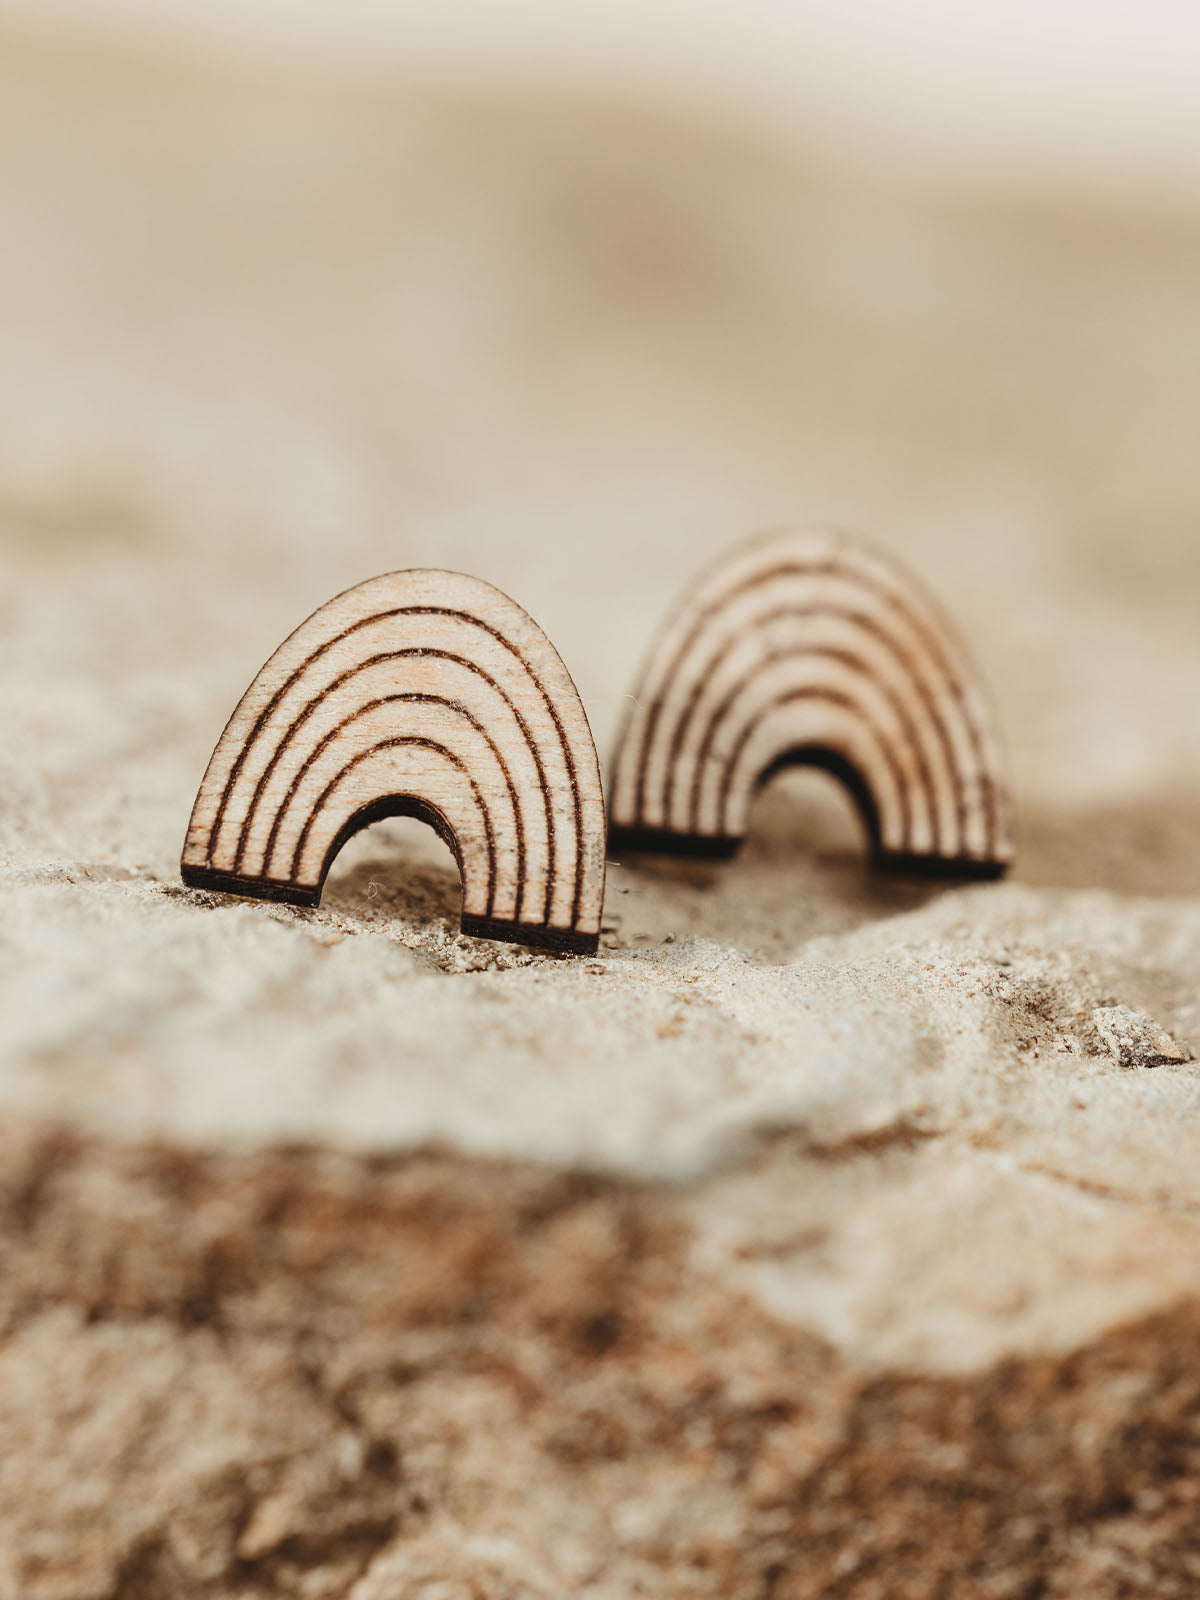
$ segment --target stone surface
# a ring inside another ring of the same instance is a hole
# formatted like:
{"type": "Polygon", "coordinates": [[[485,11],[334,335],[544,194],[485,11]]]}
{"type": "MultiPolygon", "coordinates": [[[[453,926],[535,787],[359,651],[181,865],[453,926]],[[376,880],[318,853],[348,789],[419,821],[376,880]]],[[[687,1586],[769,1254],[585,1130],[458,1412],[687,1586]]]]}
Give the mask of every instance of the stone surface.
{"type": "Polygon", "coordinates": [[[1200,491],[1188,423],[1200,401],[1200,219],[1106,202],[933,192],[666,114],[102,51],[10,35],[0,58],[0,1044],[0,1600],[614,1596],[1191,1596],[1197,1585],[1194,1346],[1200,1309],[1200,695],[1200,491]],[[845,801],[821,779],[786,779],[764,795],[747,850],[729,865],[616,861],[599,957],[577,962],[461,939],[450,856],[415,825],[372,828],[343,855],[319,912],[299,912],[184,890],[177,863],[192,796],[223,721],[265,656],[314,605],[372,572],[421,563],[475,570],[527,605],[566,657],[607,755],[638,656],[690,567],[745,530],[805,515],[862,526],[912,560],[960,618],[999,704],[1022,800],[1023,858],[1011,883],[966,889],[872,880],[845,801]]]}
{"type": "MultiPolygon", "coordinates": [[[[662,1188],[440,1154],[369,1158],[289,1152],[231,1158],[79,1141],[56,1135],[3,1145],[4,1282],[0,1302],[0,1592],[41,1600],[102,1596],[351,1596],[356,1600],[498,1596],[960,1596],[1192,1595],[1200,1573],[1195,1531],[1200,1394],[1195,1301],[1126,1325],[1078,1352],[1012,1359],[967,1377],[921,1377],[903,1369],[872,1375],[694,1258],[689,1211],[716,1198],[705,1182],[662,1188]]],[[[783,1164],[778,1146],[755,1170],[783,1164]]]]}

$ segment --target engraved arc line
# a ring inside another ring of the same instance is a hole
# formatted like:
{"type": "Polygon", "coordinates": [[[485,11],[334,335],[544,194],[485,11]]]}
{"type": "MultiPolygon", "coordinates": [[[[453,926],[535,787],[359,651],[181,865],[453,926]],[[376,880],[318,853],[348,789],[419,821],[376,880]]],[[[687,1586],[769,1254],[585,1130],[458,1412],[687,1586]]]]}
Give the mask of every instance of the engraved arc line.
{"type": "MultiPolygon", "coordinates": [[[[674,723],[663,779],[663,806],[664,824],[668,825],[673,802],[676,777],[675,767],[704,691],[703,683],[690,693],[674,723]]],[[[820,607],[813,605],[798,605],[794,607],[782,606],[756,616],[753,621],[754,630],[761,629],[783,620],[799,620],[832,616],[854,623],[868,623],[866,614],[849,607],[820,607]]],[[[705,669],[705,680],[712,680],[741,641],[740,631],[724,639],[715,655],[710,658],[705,669]]]]}
{"type": "MultiPolygon", "coordinates": [[[[742,595],[781,579],[832,577],[856,584],[904,613],[931,652],[957,702],[966,727],[981,780],[985,803],[988,853],[994,852],[996,824],[994,791],[988,762],[984,758],[982,738],[967,705],[958,679],[936,630],[909,605],[904,592],[882,585],[875,576],[842,565],[836,559],[824,558],[807,564],[797,560],[783,561],[750,576],[698,611],[686,634],[658,678],[661,687],[651,702],[637,753],[635,815],[640,821],[645,815],[648,768],[655,732],[677,672],[698,638],[723,609],[742,595]]],[[[965,815],[960,812],[960,829],[965,825],[965,815]]],[[[903,658],[908,653],[896,647],[903,658]]]]}
{"type": "MultiPolygon", "coordinates": [[[[548,924],[555,872],[555,824],[548,782],[538,749],[523,715],[501,685],[484,669],[468,658],[436,647],[413,646],[374,655],[346,670],[328,686],[321,697],[308,702],[280,740],[256,787],[243,825],[234,859],[234,872],[240,871],[252,822],[265,789],[275,769],[293,738],[325,698],[356,676],[372,667],[392,660],[425,657],[450,660],[472,672],[493,688],[512,712],[523,733],[538,775],[547,822],[547,880],[543,918],[548,924]]],[[[524,882],[522,878],[521,903],[525,900],[524,882]]],[[[269,850],[265,861],[269,864],[269,850]]]]}
{"type": "MultiPolygon", "coordinates": [[[[725,765],[718,791],[718,824],[720,833],[730,837],[732,831],[728,825],[728,809],[733,776],[744,749],[757,730],[773,712],[790,703],[805,700],[817,701],[838,706],[858,716],[877,743],[896,785],[900,801],[902,830],[907,848],[911,835],[911,812],[908,792],[893,753],[878,731],[862,704],[853,697],[837,690],[812,688],[791,690],[780,695],[763,707],[759,714],[742,730],[725,765]]],[[[787,747],[783,753],[801,755],[806,745],[802,743],[787,747]]]]}
{"type": "MultiPolygon", "coordinates": [[[[577,922],[582,893],[583,852],[581,847],[582,829],[582,806],[574,757],[554,701],[527,659],[496,627],[471,613],[441,606],[413,605],[392,608],[361,619],[317,647],[296,667],[259,714],[250,732],[242,743],[228,776],[210,832],[209,866],[213,841],[217,839],[234,786],[250,750],[268,720],[288,692],[311,665],[341,641],[379,622],[400,616],[446,616],[478,627],[495,639],[518,661],[538,690],[555,726],[563,750],[572,789],[576,830],[576,860],[572,927],[577,922]]],[[[555,648],[543,633],[548,649],[555,648]]]]}
{"type": "MultiPolygon", "coordinates": [[[[935,728],[954,790],[955,807],[960,837],[965,848],[966,805],[962,775],[945,722],[923,675],[915,671],[912,660],[895,639],[868,614],[849,607],[808,605],[779,607],[754,617],[754,628],[762,628],[781,621],[832,616],[859,626],[881,642],[897,659],[916,688],[918,696],[935,728]]],[[[669,819],[676,777],[675,765],[703,693],[703,686],[693,690],[675,723],[664,780],[664,817],[669,819]]],[[[736,634],[725,640],[706,668],[707,678],[716,674],[739,641],[736,634]]],[[[789,646],[769,652],[763,664],[789,653],[837,654],[833,647],[789,646]]],[[[935,833],[940,835],[940,820],[935,817],[935,833]]],[[[881,682],[880,686],[891,701],[892,697],[881,682]]],[[[922,750],[919,758],[925,766],[922,750]]],[[[899,706],[898,696],[893,704],[899,706]]]]}
{"type": "MultiPolygon", "coordinates": [[[[493,904],[495,884],[495,847],[490,818],[477,783],[466,764],[453,752],[436,741],[419,735],[404,735],[383,740],[352,758],[333,778],[316,802],[304,825],[293,854],[290,875],[291,883],[297,883],[299,866],[315,820],[340,782],[358,766],[383,750],[414,745],[430,749],[444,756],[467,778],[480,809],[487,841],[488,859],[488,905],[493,904]]],[[[328,858],[322,866],[322,879],[330,864],[328,858]]],[[[412,796],[416,800],[424,797],[412,796]]]]}
{"type": "MultiPolygon", "coordinates": [[[[430,704],[448,707],[463,716],[483,737],[492,751],[503,774],[513,808],[517,838],[517,921],[522,920],[520,914],[525,896],[525,846],[524,825],[515,787],[506,762],[490,733],[461,703],[438,696],[415,691],[380,697],[360,707],[346,717],[321,740],[292,779],[286,794],[277,809],[264,854],[264,872],[269,879],[279,831],[288,808],[306,774],[340,733],[362,717],[381,706],[398,703],[430,704]]],[[[493,915],[493,906],[489,900],[488,916],[493,915]]]]}
{"type": "MultiPolygon", "coordinates": [[[[697,609],[694,619],[667,664],[657,676],[659,687],[649,705],[637,753],[635,796],[635,817],[639,822],[645,820],[647,799],[648,768],[658,724],[677,675],[689,652],[708,626],[734,598],[779,574],[778,567],[769,573],[754,575],[732,590],[721,593],[715,600],[697,609]]],[[[796,566],[795,570],[803,577],[837,573],[836,564],[827,558],[805,567],[796,566]]],[[[650,664],[643,678],[650,678],[650,664]]],[[[689,604],[686,593],[682,603],[689,604]]]]}
{"type": "MultiPolygon", "coordinates": [[[[697,754],[689,808],[691,828],[695,829],[698,812],[701,773],[720,726],[742,693],[753,684],[764,668],[786,661],[817,657],[838,662],[877,688],[890,706],[914,755],[921,785],[929,810],[934,842],[934,853],[941,852],[941,834],[935,783],[916,727],[901,696],[882,681],[869,662],[851,651],[839,647],[798,645],[771,651],[737,680],[714,710],[708,722],[697,754]]],[[[666,788],[664,816],[668,823],[673,796],[676,757],[673,753],[668,770],[671,780],[666,788]]],[[[732,641],[712,665],[709,672],[715,672],[732,647],[732,641]]],[[[956,772],[952,762],[949,768],[957,802],[959,795],[956,772]]],[[[698,694],[688,706],[690,719],[698,694]]]]}

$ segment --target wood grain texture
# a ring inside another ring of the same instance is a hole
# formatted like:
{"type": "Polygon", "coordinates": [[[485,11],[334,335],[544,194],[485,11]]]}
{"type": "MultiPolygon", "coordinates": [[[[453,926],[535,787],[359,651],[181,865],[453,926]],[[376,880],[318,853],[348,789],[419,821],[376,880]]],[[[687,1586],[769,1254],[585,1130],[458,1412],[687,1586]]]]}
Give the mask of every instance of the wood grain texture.
{"type": "Polygon", "coordinates": [[[551,642],[529,615],[496,588],[470,576],[436,570],[410,570],[373,579],[331,600],[291,635],[263,668],[235,711],[214,753],[195,803],[182,858],[182,876],[189,885],[309,906],[318,904],[331,862],[351,835],[384,816],[414,815],[430,823],[453,848],[461,873],[463,933],[583,953],[595,951],[599,937],[605,874],[604,802],[594,743],[576,688],[551,642]]]}
{"type": "Polygon", "coordinates": [[[989,710],[966,655],[934,603],[896,561],[858,539],[825,530],[787,529],[760,536],[732,549],[695,582],[663,629],[643,672],[618,749],[612,788],[610,841],[614,848],[663,850],[720,856],[732,854],[746,834],[754,795],[763,782],[785,764],[806,764],[829,769],[850,787],[867,826],[877,863],[884,868],[989,877],[1003,872],[1015,853],[1011,809],[989,710]]]}

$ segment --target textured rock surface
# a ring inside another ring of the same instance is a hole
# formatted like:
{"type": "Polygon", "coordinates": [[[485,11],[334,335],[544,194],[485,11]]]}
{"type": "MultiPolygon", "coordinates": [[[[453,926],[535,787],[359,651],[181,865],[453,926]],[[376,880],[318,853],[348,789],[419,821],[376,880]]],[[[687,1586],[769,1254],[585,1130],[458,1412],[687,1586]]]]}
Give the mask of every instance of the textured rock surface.
{"type": "MultiPolygon", "coordinates": [[[[705,1182],[665,1189],[438,1154],[370,1159],[283,1152],[236,1158],[75,1142],[58,1137],[4,1145],[2,1217],[7,1260],[0,1309],[0,1583],[30,1600],[103,1596],[460,1596],[963,1596],[1192,1595],[1200,1574],[1195,1531],[1200,1399],[1195,1302],[1123,1327],[1083,1351],[1012,1359],[966,1378],[864,1373],[851,1360],[694,1261],[689,1210],[715,1198],[705,1182]]],[[[779,1148],[754,1162],[759,1176],[786,1162],[779,1148]]]]}
{"type": "Polygon", "coordinates": [[[920,192],[652,115],[86,52],[7,37],[0,60],[0,1044],[0,1600],[622,1596],[1189,1596],[1197,1592],[1200,1014],[1200,488],[1188,424],[1200,401],[1200,221],[920,192]],[[733,535],[769,521],[833,514],[906,552],[960,616],[996,693],[1023,800],[1024,858],[1012,884],[963,890],[871,881],[843,801],[815,778],[770,790],[745,854],[729,866],[616,862],[601,956],[574,962],[460,939],[450,857],[415,826],[373,828],[345,853],[318,913],[187,892],[176,871],[190,801],[221,724],[258,665],[295,622],[340,587],[391,566],[438,563],[480,572],[530,606],[572,666],[606,752],[637,658],[687,570],[733,535]]]}

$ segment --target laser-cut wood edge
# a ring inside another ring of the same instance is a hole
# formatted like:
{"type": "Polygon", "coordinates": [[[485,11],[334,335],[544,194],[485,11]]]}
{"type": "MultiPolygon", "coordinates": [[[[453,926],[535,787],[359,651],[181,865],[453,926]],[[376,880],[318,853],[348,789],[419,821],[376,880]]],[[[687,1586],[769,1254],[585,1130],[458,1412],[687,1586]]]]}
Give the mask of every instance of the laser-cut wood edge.
{"type": "Polygon", "coordinates": [[[991,880],[1005,875],[1015,855],[1015,837],[996,742],[976,673],[950,626],[912,573],[865,541],[821,530],[785,529],[738,544],[700,575],[665,619],[633,694],[614,762],[608,833],[610,850],[726,859],[737,852],[748,827],[748,793],[729,795],[731,761],[723,772],[713,728],[738,709],[745,721],[774,712],[786,724],[787,694],[755,708],[756,679],[802,663],[812,681],[789,698],[849,711],[855,699],[836,686],[837,676],[858,673],[877,689],[900,725],[913,734],[896,789],[902,814],[883,823],[875,784],[845,751],[802,736],[799,709],[795,742],[783,735],[757,773],[750,773],[750,793],[786,765],[826,769],[848,789],[864,822],[872,864],[882,872],[928,877],[991,880]],[[757,610],[748,627],[771,628],[772,646],[717,704],[705,729],[700,711],[721,668],[747,634],[728,619],[749,596],[757,610]],[[871,654],[814,642],[823,622],[833,619],[849,638],[857,628],[874,652],[873,676],[867,669],[871,654]],[[944,756],[935,776],[921,742],[937,739],[944,756]],[[680,794],[678,772],[682,753],[690,750],[691,781],[680,794]],[[923,805],[925,838],[916,838],[911,814],[923,805]],[[832,579],[839,585],[837,604],[821,593],[832,579]],[[790,623],[795,638],[788,646],[779,642],[782,625],[790,623]],[[946,830],[943,818],[953,808],[958,827],[946,830]],[[969,748],[973,769],[964,770],[962,744],[969,748]]]}
{"type": "Polygon", "coordinates": [[[195,804],[181,863],[182,880],[193,888],[311,908],[319,905],[330,866],[350,837],[385,816],[414,816],[435,828],[456,856],[464,893],[460,927],[465,935],[588,955],[598,949],[604,897],[604,800],[594,742],[575,686],[553,645],[531,617],[500,591],[466,575],[421,569],[367,581],[322,606],[273,653],[239,703],[211,759],[195,804]],[[332,797],[349,811],[331,838],[313,828],[313,819],[332,797]],[[379,739],[390,720],[408,731],[379,739]],[[471,656],[472,640],[491,670],[485,672],[471,656]],[[475,809],[465,805],[462,778],[469,785],[475,809]],[[448,775],[458,794],[438,793],[448,775]],[[404,691],[379,695],[379,681],[404,691]],[[333,677],[334,692],[322,689],[322,674],[333,677]],[[408,761],[416,776],[394,775],[408,761]],[[365,769],[356,789],[346,780],[365,769]],[[243,870],[248,856],[259,870],[243,870]]]}

